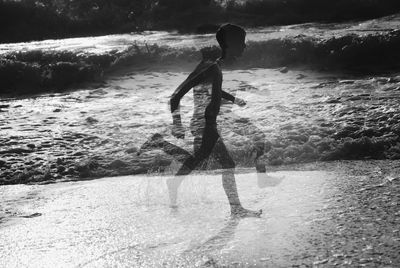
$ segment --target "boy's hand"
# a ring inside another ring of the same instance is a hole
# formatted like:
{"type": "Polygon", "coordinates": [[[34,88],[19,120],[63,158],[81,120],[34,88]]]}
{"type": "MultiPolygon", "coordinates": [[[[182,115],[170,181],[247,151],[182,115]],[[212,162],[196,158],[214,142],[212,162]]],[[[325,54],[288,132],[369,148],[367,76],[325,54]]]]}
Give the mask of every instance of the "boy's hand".
{"type": "Polygon", "coordinates": [[[172,126],[172,130],[171,131],[173,136],[179,139],[184,139],[185,135],[185,131],[182,125],[180,124],[175,124],[175,122],[172,126]]]}
{"type": "Polygon", "coordinates": [[[241,107],[245,106],[246,104],[246,103],[243,99],[239,98],[236,97],[234,101],[234,103],[241,107]]]}

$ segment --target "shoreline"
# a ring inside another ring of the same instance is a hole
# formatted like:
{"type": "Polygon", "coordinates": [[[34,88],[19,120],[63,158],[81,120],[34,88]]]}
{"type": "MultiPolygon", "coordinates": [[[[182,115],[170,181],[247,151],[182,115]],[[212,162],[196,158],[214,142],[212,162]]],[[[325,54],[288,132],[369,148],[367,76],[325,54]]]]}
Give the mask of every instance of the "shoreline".
{"type": "Polygon", "coordinates": [[[315,167],[312,171],[304,170],[291,171],[285,170],[272,172],[271,176],[280,178],[279,182],[271,184],[268,177],[260,180],[255,172],[236,174],[238,192],[245,208],[263,210],[261,217],[232,220],[229,216],[229,208],[221,183],[221,176],[214,174],[194,174],[187,177],[179,189],[178,208],[172,209],[168,206],[168,193],[165,181],[168,177],[142,175],[100,179],[95,181],[70,182],[48,185],[0,186],[0,200],[4,207],[0,215],[0,246],[4,253],[0,265],[17,266],[51,266],[55,263],[67,266],[109,266],[122,265],[150,267],[170,265],[179,266],[197,263],[204,266],[210,263],[223,266],[242,265],[251,263],[257,266],[289,267],[294,265],[323,266],[363,265],[368,264],[378,266],[399,264],[398,248],[400,239],[399,228],[400,215],[398,210],[400,179],[400,172],[398,162],[391,166],[387,161],[352,161],[345,163],[329,163],[324,167],[315,167]],[[92,243],[101,239],[102,243],[92,243]]]}

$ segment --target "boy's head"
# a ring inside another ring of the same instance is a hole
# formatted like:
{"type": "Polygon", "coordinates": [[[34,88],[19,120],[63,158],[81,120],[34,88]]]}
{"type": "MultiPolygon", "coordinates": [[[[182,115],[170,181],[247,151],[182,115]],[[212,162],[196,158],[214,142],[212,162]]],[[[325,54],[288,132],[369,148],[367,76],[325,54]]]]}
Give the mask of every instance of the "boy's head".
{"type": "Polygon", "coordinates": [[[245,47],[246,47],[245,43],[245,39],[246,33],[243,28],[239,26],[231,24],[225,24],[219,28],[216,34],[216,38],[224,54],[228,56],[235,56],[233,57],[241,56],[245,47]]]}

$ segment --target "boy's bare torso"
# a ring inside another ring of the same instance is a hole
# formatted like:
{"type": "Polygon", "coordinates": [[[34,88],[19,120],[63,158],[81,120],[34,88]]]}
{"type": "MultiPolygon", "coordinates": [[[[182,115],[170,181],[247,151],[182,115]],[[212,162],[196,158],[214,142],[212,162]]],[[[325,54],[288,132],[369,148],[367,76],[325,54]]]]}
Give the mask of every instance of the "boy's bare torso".
{"type": "MultiPolygon", "coordinates": [[[[216,118],[220,110],[221,102],[221,98],[229,100],[233,102],[235,98],[230,94],[222,90],[222,73],[219,60],[215,61],[202,61],[188,77],[177,89],[174,93],[172,99],[176,98],[180,100],[187,91],[192,87],[193,93],[194,108],[190,126],[191,131],[194,136],[201,136],[205,127],[206,123],[211,124],[216,124],[216,118]]],[[[172,109],[172,102],[171,104],[171,111],[172,109]]]]}

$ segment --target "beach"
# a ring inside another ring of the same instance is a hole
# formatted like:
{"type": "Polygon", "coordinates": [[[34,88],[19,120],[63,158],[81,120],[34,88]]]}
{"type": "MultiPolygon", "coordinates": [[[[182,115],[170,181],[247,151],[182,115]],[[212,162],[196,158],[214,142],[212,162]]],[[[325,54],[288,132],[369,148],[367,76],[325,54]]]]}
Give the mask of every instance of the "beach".
{"type": "Polygon", "coordinates": [[[9,267],[41,267],[46,266],[69,267],[242,267],[329,267],[333,266],[350,267],[359,266],[397,267],[400,263],[398,254],[400,242],[399,188],[400,184],[398,162],[384,161],[350,161],[304,166],[294,171],[283,170],[270,173],[260,180],[251,168],[236,174],[239,194],[245,208],[264,210],[260,218],[232,219],[229,215],[229,206],[222,188],[220,175],[211,173],[196,173],[188,177],[179,189],[178,208],[170,208],[165,180],[171,176],[145,176],[141,175],[109,178],[79,182],[68,182],[46,185],[3,186],[0,190],[2,209],[0,229],[0,249],[2,256],[0,266],[9,267]]]}
{"type": "Polygon", "coordinates": [[[172,120],[169,104],[171,95],[204,57],[214,58],[219,52],[214,34],[184,34],[173,31],[148,31],[101,36],[0,44],[0,207],[0,267],[355,267],[398,267],[400,263],[400,214],[399,210],[400,162],[400,52],[400,14],[375,19],[334,23],[308,23],[247,29],[246,49],[241,59],[231,66],[222,66],[223,78],[222,89],[247,103],[242,107],[223,99],[217,123],[218,131],[234,163],[239,195],[245,208],[264,211],[259,218],[232,218],[221,181],[222,170],[214,154],[185,179],[178,192],[178,208],[170,206],[166,182],[180,167],[179,159],[159,148],[139,149],[156,133],[167,141],[193,153],[193,136],[189,128],[193,112],[193,95],[190,91],[182,98],[180,108],[185,137],[179,140],[171,134],[172,120]],[[265,164],[266,173],[256,173],[255,162],[259,148],[264,148],[259,162],[265,164]]]}

